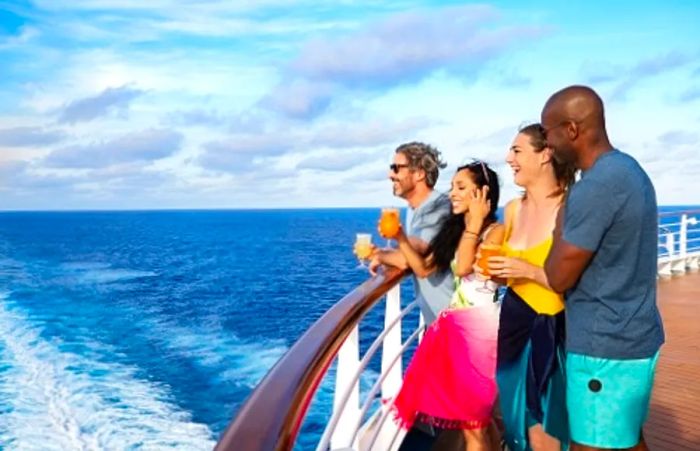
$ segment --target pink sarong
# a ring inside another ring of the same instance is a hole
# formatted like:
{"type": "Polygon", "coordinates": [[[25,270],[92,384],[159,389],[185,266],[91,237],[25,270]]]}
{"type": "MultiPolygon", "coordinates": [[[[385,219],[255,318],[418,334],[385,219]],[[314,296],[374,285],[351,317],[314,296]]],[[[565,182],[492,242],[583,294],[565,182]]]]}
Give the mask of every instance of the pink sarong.
{"type": "Polygon", "coordinates": [[[427,330],[406,371],[402,387],[397,396],[394,406],[395,418],[401,427],[409,429],[417,419],[434,426],[446,429],[479,429],[489,425],[497,395],[497,387],[495,378],[499,311],[495,303],[469,308],[447,309],[440,313],[439,317],[427,330]]]}

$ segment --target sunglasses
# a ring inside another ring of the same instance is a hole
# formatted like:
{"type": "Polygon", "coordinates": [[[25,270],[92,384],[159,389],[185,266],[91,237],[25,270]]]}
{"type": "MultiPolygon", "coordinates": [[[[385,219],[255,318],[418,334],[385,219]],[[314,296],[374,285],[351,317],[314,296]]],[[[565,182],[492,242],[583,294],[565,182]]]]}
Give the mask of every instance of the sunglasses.
{"type": "Polygon", "coordinates": [[[490,184],[490,178],[484,162],[480,160],[476,159],[474,159],[474,161],[467,166],[474,169],[477,165],[480,166],[481,170],[486,181],[486,185],[490,184]]]}
{"type": "Polygon", "coordinates": [[[389,165],[390,170],[393,171],[394,174],[398,174],[401,168],[407,168],[411,166],[408,164],[399,164],[393,163],[389,165]]]}
{"type": "Polygon", "coordinates": [[[548,133],[556,129],[565,125],[569,125],[572,122],[576,123],[573,121],[563,121],[551,127],[547,128],[541,125],[540,128],[546,142],[548,134],[548,133]]]}

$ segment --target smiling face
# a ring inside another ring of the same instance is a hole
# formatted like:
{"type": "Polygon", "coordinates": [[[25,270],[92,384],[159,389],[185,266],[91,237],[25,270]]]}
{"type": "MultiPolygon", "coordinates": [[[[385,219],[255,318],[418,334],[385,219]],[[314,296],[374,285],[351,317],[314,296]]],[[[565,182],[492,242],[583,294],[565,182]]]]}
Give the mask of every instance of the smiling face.
{"type": "Polygon", "coordinates": [[[471,195],[479,188],[474,181],[474,177],[470,170],[465,168],[457,172],[454,176],[451,183],[451,189],[449,195],[450,200],[452,204],[452,212],[455,214],[463,214],[468,212],[469,206],[469,202],[471,195]]]}
{"type": "Polygon", "coordinates": [[[507,155],[506,161],[513,171],[514,177],[514,181],[518,186],[526,188],[536,182],[546,167],[551,164],[551,149],[548,148],[538,151],[533,145],[530,137],[523,133],[519,133],[515,138],[507,155]]]}
{"type": "Polygon", "coordinates": [[[393,194],[398,197],[406,198],[415,188],[417,181],[415,175],[416,172],[410,168],[409,161],[406,155],[402,152],[398,152],[394,155],[392,167],[397,170],[390,169],[388,175],[392,183],[393,194]]]}
{"type": "Polygon", "coordinates": [[[542,116],[542,125],[547,143],[552,151],[555,158],[562,163],[568,163],[575,164],[577,161],[577,153],[573,143],[568,135],[571,130],[578,131],[577,124],[574,122],[561,120],[558,116],[545,110],[542,116]]]}

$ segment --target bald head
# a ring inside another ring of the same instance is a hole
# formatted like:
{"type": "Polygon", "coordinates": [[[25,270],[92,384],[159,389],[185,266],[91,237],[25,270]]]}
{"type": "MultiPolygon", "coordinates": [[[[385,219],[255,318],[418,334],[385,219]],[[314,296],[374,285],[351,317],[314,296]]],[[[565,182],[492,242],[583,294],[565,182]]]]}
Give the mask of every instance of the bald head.
{"type": "Polygon", "coordinates": [[[558,159],[573,162],[580,168],[585,169],[596,154],[611,148],[606,132],[604,108],[602,100],[594,90],[585,86],[570,86],[557,92],[550,97],[542,110],[541,123],[545,130],[547,141],[558,159]]]}
{"type": "Polygon", "coordinates": [[[557,121],[572,121],[578,123],[586,123],[586,125],[605,128],[604,109],[602,100],[594,90],[585,86],[570,86],[559,91],[552,95],[546,103],[542,113],[542,117],[550,116],[557,121]]]}

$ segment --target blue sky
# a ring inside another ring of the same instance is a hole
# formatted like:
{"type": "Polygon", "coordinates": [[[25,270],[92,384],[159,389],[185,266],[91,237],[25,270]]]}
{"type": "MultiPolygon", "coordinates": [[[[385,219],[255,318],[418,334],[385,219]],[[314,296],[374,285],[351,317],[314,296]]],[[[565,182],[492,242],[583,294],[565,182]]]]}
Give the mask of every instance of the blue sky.
{"type": "Polygon", "coordinates": [[[400,203],[392,197],[385,173],[396,145],[421,139],[439,147],[450,165],[438,184],[445,190],[455,166],[475,156],[492,163],[502,176],[505,200],[518,194],[503,159],[518,126],[538,119],[542,105],[553,91],[578,82],[596,88],[605,99],[612,143],[636,157],[653,177],[661,204],[700,204],[700,3],[693,1],[621,2],[585,1],[499,1],[479,3],[390,0],[383,1],[237,0],[74,0],[0,1],[0,209],[274,208],[279,207],[377,206],[400,203]]]}

